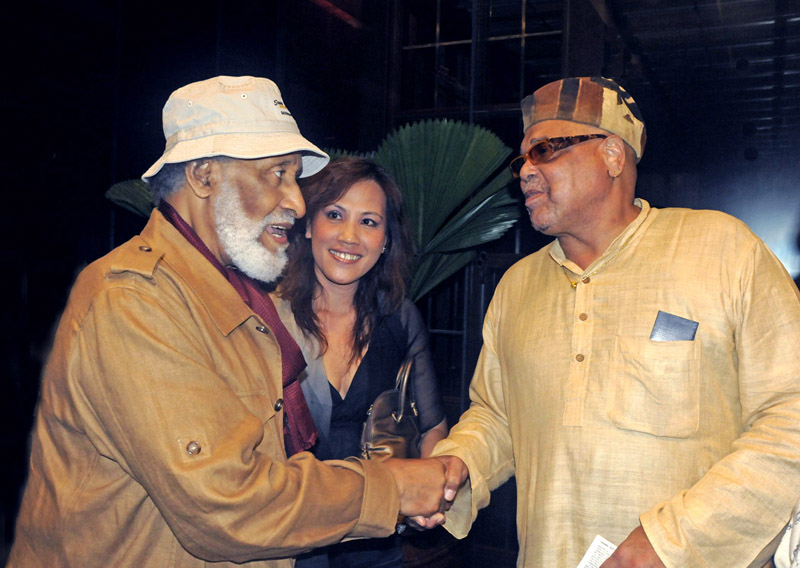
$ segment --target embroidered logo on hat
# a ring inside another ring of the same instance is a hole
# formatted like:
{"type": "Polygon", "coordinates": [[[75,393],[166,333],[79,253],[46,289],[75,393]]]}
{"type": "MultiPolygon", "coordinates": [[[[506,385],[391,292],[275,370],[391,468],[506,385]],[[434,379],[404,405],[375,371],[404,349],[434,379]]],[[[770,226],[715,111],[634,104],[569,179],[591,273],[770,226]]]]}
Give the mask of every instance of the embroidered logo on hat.
{"type": "Polygon", "coordinates": [[[274,102],[275,106],[278,106],[281,110],[281,114],[292,116],[288,109],[284,104],[282,101],[276,99],[274,102]]]}

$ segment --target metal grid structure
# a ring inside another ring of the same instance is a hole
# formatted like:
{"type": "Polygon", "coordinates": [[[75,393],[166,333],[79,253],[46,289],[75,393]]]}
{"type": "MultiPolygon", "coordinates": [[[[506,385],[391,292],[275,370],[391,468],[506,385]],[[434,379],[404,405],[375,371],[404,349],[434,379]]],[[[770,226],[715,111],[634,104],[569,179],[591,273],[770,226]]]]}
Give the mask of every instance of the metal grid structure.
{"type": "Polygon", "coordinates": [[[799,147],[793,132],[800,124],[800,0],[409,0],[402,3],[399,31],[402,56],[396,122],[431,116],[449,116],[493,126],[500,135],[513,132],[511,125],[497,125],[517,114],[519,99],[544,83],[564,75],[601,74],[620,79],[647,111],[648,128],[662,142],[661,154],[678,145],[706,157],[734,155],[750,161],[769,156],[797,159],[799,147]]]}

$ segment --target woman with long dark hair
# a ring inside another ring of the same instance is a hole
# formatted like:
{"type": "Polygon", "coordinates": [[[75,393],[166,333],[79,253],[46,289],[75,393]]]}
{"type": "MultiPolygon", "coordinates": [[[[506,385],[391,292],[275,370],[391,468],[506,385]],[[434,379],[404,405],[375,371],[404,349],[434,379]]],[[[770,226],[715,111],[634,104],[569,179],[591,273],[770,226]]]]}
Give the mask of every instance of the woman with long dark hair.
{"type": "MultiPolygon", "coordinates": [[[[319,433],[319,442],[312,450],[319,459],[337,459],[360,455],[360,437],[367,410],[378,394],[393,387],[398,370],[406,356],[413,356],[410,390],[417,407],[421,432],[420,455],[427,456],[437,441],[447,434],[447,426],[429,349],[427,332],[416,306],[404,296],[413,250],[409,227],[399,187],[383,168],[368,159],[344,158],[330,164],[303,188],[307,211],[304,231],[293,235],[286,272],[277,292],[277,307],[286,321],[290,309],[297,326],[293,331],[309,366],[300,380],[319,433]]],[[[297,566],[370,567],[402,567],[401,543],[396,538],[354,541],[335,545],[300,557],[297,566]]]]}

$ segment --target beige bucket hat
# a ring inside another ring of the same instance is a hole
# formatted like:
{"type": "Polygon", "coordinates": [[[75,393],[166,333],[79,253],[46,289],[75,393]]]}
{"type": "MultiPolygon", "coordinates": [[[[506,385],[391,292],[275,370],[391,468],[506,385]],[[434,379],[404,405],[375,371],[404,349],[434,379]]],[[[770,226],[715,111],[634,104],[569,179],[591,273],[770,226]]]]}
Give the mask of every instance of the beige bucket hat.
{"type": "Polygon", "coordinates": [[[144,181],[156,174],[166,163],[177,163],[204,157],[223,156],[242,159],[255,159],[298,152],[302,154],[303,169],[301,177],[310,176],[324,168],[329,161],[329,156],[302,136],[294,119],[284,103],[277,85],[269,79],[247,76],[236,77],[220,76],[190,84],[173,91],[163,109],[163,127],[166,143],[164,154],[141,176],[144,181]]]}

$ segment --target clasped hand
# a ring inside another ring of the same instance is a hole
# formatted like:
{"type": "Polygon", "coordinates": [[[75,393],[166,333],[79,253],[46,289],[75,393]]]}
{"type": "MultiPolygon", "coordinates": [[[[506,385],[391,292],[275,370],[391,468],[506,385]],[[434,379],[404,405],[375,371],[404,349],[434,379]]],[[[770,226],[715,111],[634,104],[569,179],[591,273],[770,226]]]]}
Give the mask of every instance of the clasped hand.
{"type": "Polygon", "coordinates": [[[413,460],[390,459],[385,462],[390,468],[397,484],[400,495],[400,514],[406,517],[406,524],[419,530],[435,528],[445,522],[445,511],[449,510],[459,489],[464,485],[468,477],[468,469],[462,460],[454,456],[438,456],[432,458],[413,460]]]}

